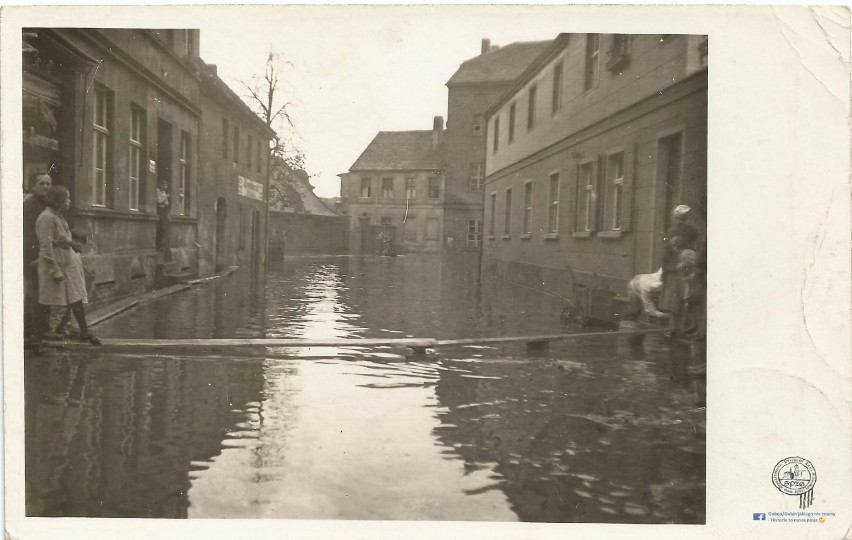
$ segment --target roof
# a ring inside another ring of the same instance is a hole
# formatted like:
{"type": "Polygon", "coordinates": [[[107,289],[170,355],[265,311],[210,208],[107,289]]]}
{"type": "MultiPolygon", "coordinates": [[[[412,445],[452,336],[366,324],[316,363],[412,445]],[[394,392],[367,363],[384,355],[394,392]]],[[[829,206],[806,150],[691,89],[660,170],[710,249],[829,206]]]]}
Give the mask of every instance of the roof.
{"type": "Polygon", "coordinates": [[[218,97],[223,101],[241,113],[244,118],[254,124],[256,128],[272,139],[276,137],[276,133],[271,127],[267,126],[263,119],[259,116],[218,76],[216,66],[212,64],[207,64],[199,58],[198,62],[201,74],[201,89],[212,96],[218,97]]]}
{"type": "Polygon", "coordinates": [[[290,213],[309,214],[319,216],[339,216],[334,211],[330,210],[314,192],[307,173],[303,170],[292,168],[280,159],[272,158],[276,161],[273,166],[273,180],[284,193],[283,198],[285,202],[280,207],[276,205],[275,211],[290,213]]]}
{"type": "Polygon", "coordinates": [[[426,131],[407,131],[379,132],[351,167],[349,171],[400,170],[415,170],[438,169],[443,167],[442,155],[440,146],[433,146],[433,133],[430,129],[426,131]]]}
{"type": "Polygon", "coordinates": [[[512,81],[519,76],[536,57],[551,44],[552,40],[547,41],[525,42],[516,42],[480,55],[462,63],[459,68],[447,82],[447,85],[470,83],[493,82],[507,82],[512,81]]]}

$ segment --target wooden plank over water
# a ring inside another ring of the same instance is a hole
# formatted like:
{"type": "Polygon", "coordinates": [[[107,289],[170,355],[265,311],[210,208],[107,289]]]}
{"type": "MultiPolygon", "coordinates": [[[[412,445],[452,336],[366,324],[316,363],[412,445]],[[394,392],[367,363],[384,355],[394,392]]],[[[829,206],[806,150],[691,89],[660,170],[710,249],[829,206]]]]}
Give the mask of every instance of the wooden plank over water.
{"type": "MultiPolygon", "coordinates": [[[[203,350],[254,347],[291,347],[295,348],[316,347],[377,347],[381,346],[404,347],[420,350],[445,346],[453,346],[522,343],[543,343],[582,338],[605,337],[619,337],[671,332],[669,328],[655,328],[633,331],[607,331],[559,334],[469,338],[465,339],[439,340],[432,338],[341,338],[333,339],[279,338],[233,338],[211,339],[128,339],[108,338],[102,339],[102,348],[112,350],[117,349],[135,351],[162,349],[203,350]]],[[[49,342],[45,344],[52,347],[74,349],[96,349],[96,347],[84,342],[69,340],[49,342]]]]}

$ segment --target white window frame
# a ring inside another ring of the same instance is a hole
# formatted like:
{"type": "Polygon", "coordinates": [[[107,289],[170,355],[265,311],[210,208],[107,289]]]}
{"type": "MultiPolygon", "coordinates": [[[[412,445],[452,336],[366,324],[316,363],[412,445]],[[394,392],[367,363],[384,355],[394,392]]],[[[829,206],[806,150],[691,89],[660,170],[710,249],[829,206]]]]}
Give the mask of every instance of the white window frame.
{"type": "Polygon", "coordinates": [[[361,182],[360,197],[363,198],[372,198],[371,190],[372,186],[372,177],[360,177],[361,182]]]}
{"type": "Polygon", "coordinates": [[[530,131],[534,129],[536,124],[537,106],[537,102],[538,98],[537,93],[537,84],[532,84],[528,91],[528,99],[527,122],[527,130],[530,131]]]}
{"type": "Polygon", "coordinates": [[[508,144],[510,144],[514,141],[516,118],[516,102],[512,102],[510,105],[509,112],[508,141],[508,144]]]}
{"type": "Polygon", "coordinates": [[[491,196],[491,207],[490,212],[489,231],[489,235],[493,238],[495,234],[496,228],[496,215],[497,193],[492,191],[491,196]]]}
{"type": "Polygon", "coordinates": [[[505,203],[504,222],[504,236],[510,236],[511,232],[512,202],[512,188],[510,187],[505,189],[506,195],[505,203]]]}
{"type": "Polygon", "coordinates": [[[595,87],[600,77],[600,68],[601,34],[587,34],[587,39],[593,39],[591,48],[587,42],[585,58],[586,62],[585,69],[586,71],[584,84],[585,92],[595,87]]]}
{"type": "Polygon", "coordinates": [[[393,199],[393,177],[381,177],[381,195],[383,199],[393,199]],[[389,181],[390,186],[389,190],[386,186],[386,181],[389,181]]]}
{"type": "Polygon", "coordinates": [[[522,233],[526,235],[530,235],[532,231],[533,211],[533,183],[531,179],[524,182],[524,216],[522,233]]]}
{"type": "Polygon", "coordinates": [[[607,154],[606,163],[607,170],[606,171],[608,197],[607,206],[609,216],[607,220],[610,230],[619,232],[622,228],[622,219],[624,198],[625,156],[623,149],[616,149],[607,154]],[[617,167],[613,175],[612,166],[612,160],[617,157],[620,157],[620,175],[619,177],[617,167]]]}
{"type": "Polygon", "coordinates": [[[552,114],[558,113],[562,107],[562,87],[564,83],[564,63],[561,58],[554,66],[553,71],[552,107],[552,114]]]}
{"type": "Polygon", "coordinates": [[[468,247],[473,248],[481,248],[482,228],[481,220],[474,220],[468,220],[468,230],[467,241],[468,247]]]}
{"type": "Polygon", "coordinates": [[[93,109],[93,163],[92,206],[106,207],[107,178],[110,134],[109,125],[109,95],[107,89],[96,87],[95,92],[95,105],[93,109]],[[98,160],[98,149],[101,144],[103,149],[102,160],[98,160]],[[99,124],[98,114],[100,109],[103,113],[102,124],[99,124]]]}
{"type": "Polygon", "coordinates": [[[548,222],[548,232],[554,234],[559,232],[559,212],[561,189],[561,170],[558,169],[550,172],[549,177],[549,195],[550,199],[549,203],[548,222]],[[555,184],[555,194],[553,188],[555,184]]]}
{"type": "Polygon", "coordinates": [[[131,116],[129,140],[129,209],[133,211],[139,211],[139,202],[140,186],[142,171],[142,125],[145,120],[145,115],[143,110],[134,106],[131,109],[131,116]]]}
{"type": "Polygon", "coordinates": [[[583,193],[582,196],[584,203],[583,213],[578,215],[583,221],[577,224],[581,232],[591,232],[592,228],[592,211],[595,200],[594,186],[595,180],[594,161],[586,161],[580,164],[580,176],[578,182],[583,193]],[[589,171],[588,179],[584,179],[583,176],[585,170],[589,171]]]}
{"type": "Polygon", "coordinates": [[[430,176],[428,179],[428,184],[427,195],[428,199],[433,200],[439,200],[441,197],[441,181],[440,177],[436,176],[430,176]],[[437,195],[433,197],[432,189],[433,185],[437,185],[437,195]]]}
{"type": "Polygon", "coordinates": [[[485,164],[480,162],[478,163],[470,163],[469,166],[470,170],[469,181],[469,191],[474,192],[478,192],[482,190],[482,183],[485,164]]]}
{"type": "Polygon", "coordinates": [[[186,203],[187,181],[191,182],[189,164],[189,148],[191,142],[189,133],[181,131],[180,154],[179,158],[180,180],[178,196],[180,203],[180,215],[188,215],[188,209],[186,203]]]}
{"type": "Polygon", "coordinates": [[[417,196],[416,177],[405,177],[406,193],[406,199],[416,199],[417,196]]]}

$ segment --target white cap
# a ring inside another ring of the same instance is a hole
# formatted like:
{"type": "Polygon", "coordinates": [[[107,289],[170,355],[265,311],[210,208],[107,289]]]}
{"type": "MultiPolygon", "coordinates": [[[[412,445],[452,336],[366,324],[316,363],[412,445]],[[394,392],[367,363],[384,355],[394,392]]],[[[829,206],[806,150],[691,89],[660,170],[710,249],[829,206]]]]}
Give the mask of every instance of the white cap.
{"type": "Polygon", "coordinates": [[[685,215],[691,211],[690,207],[686,205],[679,205],[674,208],[673,213],[675,217],[680,217],[685,215]]]}

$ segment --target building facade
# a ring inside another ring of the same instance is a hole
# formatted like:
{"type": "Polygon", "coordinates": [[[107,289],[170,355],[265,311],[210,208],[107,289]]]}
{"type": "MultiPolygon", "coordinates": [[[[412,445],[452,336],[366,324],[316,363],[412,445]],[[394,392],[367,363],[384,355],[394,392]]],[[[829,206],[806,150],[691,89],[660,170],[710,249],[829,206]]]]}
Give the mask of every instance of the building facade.
{"type": "Polygon", "coordinates": [[[264,222],[266,163],[271,132],[199,59],[199,30],[187,29],[115,29],[32,28],[23,30],[23,183],[25,188],[39,173],[49,173],[55,185],[68,187],[73,202],[68,218],[73,230],[87,239],[83,255],[90,303],[149,290],[188,276],[210,274],[218,266],[262,262],[264,222]],[[229,150],[227,159],[220,153],[223,121],[227,120],[237,136],[239,160],[229,150]],[[166,185],[169,206],[158,205],[160,185],[166,185]],[[220,242],[220,216],[224,215],[227,241],[220,242]],[[234,245],[244,246],[244,257],[234,245]]]}
{"type": "Polygon", "coordinates": [[[199,236],[201,273],[208,275],[230,265],[259,270],[263,266],[265,254],[266,222],[266,198],[268,191],[269,157],[270,140],[276,135],[218,76],[215,65],[202,64],[201,69],[201,135],[202,141],[200,171],[205,184],[199,195],[200,213],[199,236]]]}
{"type": "Polygon", "coordinates": [[[448,109],[444,163],[446,190],[443,212],[443,236],[445,248],[451,253],[480,251],[482,238],[483,185],[485,177],[486,139],[485,114],[511,86],[517,78],[542,51],[549,45],[550,41],[512,43],[504,47],[492,46],[489,39],[482,39],[481,54],[464,62],[447,82],[448,94],[448,109]]]}
{"type": "Polygon", "coordinates": [[[24,29],[23,109],[24,113],[24,182],[28,183],[35,174],[48,172],[56,185],[68,187],[72,197],[71,227],[88,238],[84,262],[87,269],[90,302],[152,288],[165,260],[157,252],[157,184],[167,183],[171,196],[168,258],[179,272],[197,272],[198,187],[196,177],[199,142],[199,77],[193,65],[198,51],[198,30],[58,29],[24,29]]]}
{"type": "Polygon", "coordinates": [[[692,207],[690,221],[705,238],[707,209],[707,36],[562,34],[545,50],[488,113],[484,219],[486,227],[481,271],[571,298],[588,318],[613,320],[621,308],[620,296],[633,275],[655,271],[661,264],[664,232],[669,227],[672,207],[682,203],[692,207]]]}
{"type": "Polygon", "coordinates": [[[444,202],[445,190],[442,150],[444,133],[442,117],[434,117],[432,131],[380,132],[345,174],[341,175],[341,197],[346,200],[346,210],[349,216],[349,248],[351,253],[373,253],[381,251],[383,244],[395,252],[441,252],[443,243],[444,202]]]}

